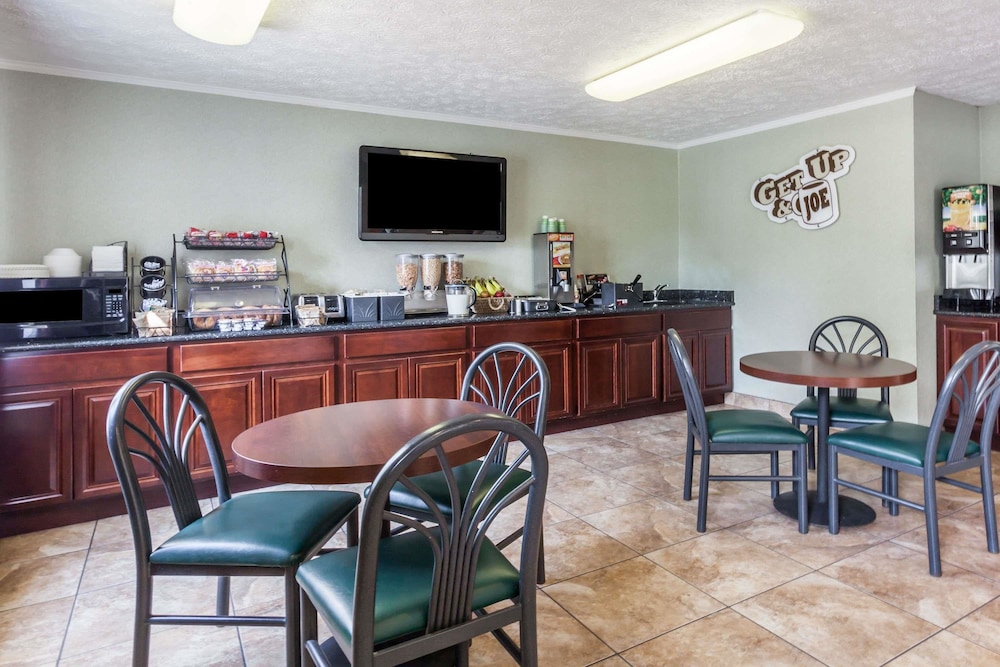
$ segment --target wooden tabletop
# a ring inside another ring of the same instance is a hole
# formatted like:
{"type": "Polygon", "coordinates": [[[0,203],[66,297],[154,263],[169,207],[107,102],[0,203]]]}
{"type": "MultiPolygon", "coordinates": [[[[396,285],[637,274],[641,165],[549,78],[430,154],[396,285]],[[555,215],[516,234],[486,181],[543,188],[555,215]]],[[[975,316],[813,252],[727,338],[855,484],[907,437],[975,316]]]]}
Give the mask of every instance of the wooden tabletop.
{"type": "MultiPolygon", "coordinates": [[[[255,478],[283,483],[328,484],[371,482],[389,458],[412,437],[445,420],[465,414],[503,414],[483,404],[451,399],[388,399],[349,403],[308,410],[284,416],[255,425],[235,438],[232,446],[237,471],[255,478]]],[[[485,454],[493,442],[492,434],[471,433],[447,441],[445,448],[450,463],[457,465],[473,460],[485,454]]],[[[440,469],[431,453],[417,461],[410,469],[412,474],[421,474],[440,469]]]]}
{"type": "Polygon", "coordinates": [[[808,351],[779,351],[759,353],[744,356],[740,361],[740,369],[746,374],[763,379],[787,383],[821,387],[850,388],[882,387],[905,384],[915,380],[917,369],[912,364],[894,359],[863,354],[808,351]]]}

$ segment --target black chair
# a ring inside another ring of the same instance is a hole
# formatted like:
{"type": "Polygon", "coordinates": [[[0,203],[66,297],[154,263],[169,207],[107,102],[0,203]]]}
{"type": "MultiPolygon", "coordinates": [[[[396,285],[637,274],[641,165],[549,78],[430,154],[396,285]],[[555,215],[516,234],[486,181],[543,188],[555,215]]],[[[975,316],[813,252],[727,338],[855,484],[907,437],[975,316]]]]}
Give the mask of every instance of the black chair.
{"type": "MultiPolygon", "coordinates": [[[[885,336],[874,324],[862,318],[851,316],[838,316],[825,321],[817,327],[811,336],[808,350],[815,351],[845,352],[888,357],[888,348],[885,336]]],[[[839,388],[835,396],[829,398],[830,428],[847,429],[888,422],[893,420],[889,407],[889,387],[882,387],[880,400],[858,397],[856,388],[839,388]]],[[[818,422],[818,406],[814,387],[807,387],[807,396],[791,410],[792,423],[797,427],[807,426],[807,434],[810,440],[809,451],[809,467],[815,470],[815,428],[818,422]]]]}
{"type": "Polygon", "coordinates": [[[435,426],[410,440],[383,468],[374,481],[362,514],[359,546],[324,555],[302,565],[297,574],[302,593],[302,634],[307,650],[317,664],[325,667],[347,659],[351,665],[389,667],[431,654],[445,654],[447,664],[467,665],[470,639],[490,631],[520,665],[537,666],[536,581],[548,463],[541,439],[521,421],[500,415],[465,415],[435,426]],[[495,438],[490,454],[478,464],[470,489],[463,490],[454,469],[448,467],[443,445],[451,439],[468,433],[481,433],[485,439],[495,438]],[[490,525],[502,511],[522,511],[509,506],[525,496],[520,567],[514,567],[485,535],[490,525]],[[405,473],[409,465],[427,452],[436,457],[443,470],[442,477],[453,502],[447,514],[405,473]],[[388,509],[389,496],[401,484],[423,499],[434,517],[427,523],[388,509]],[[520,440],[525,450],[496,478],[492,462],[510,439],[520,440]],[[400,522],[412,530],[381,539],[383,521],[400,522]],[[331,630],[332,639],[320,645],[317,640],[317,610],[331,630]],[[513,622],[520,622],[520,648],[502,629],[513,622]],[[530,465],[525,478],[515,474],[526,461],[530,465]]]}
{"type": "Polygon", "coordinates": [[[329,491],[279,491],[231,496],[226,465],[216,431],[203,399],[188,381],[167,372],[146,372],[126,382],[112,399],[107,420],[108,445],[128,511],[136,555],[136,605],[134,621],[133,666],[148,664],[151,625],[212,625],[285,626],[286,630],[286,663],[298,667],[301,655],[298,591],[295,574],[300,564],[314,556],[345,522],[356,519],[360,497],[354,493],[329,491]],[[153,576],[218,576],[216,615],[153,615],[152,610],[153,576]],[[229,614],[230,576],[284,576],[286,617],[233,616],[229,614]],[[179,530],[158,547],[153,547],[143,490],[133,456],[155,472],[162,482],[179,530]],[[202,515],[191,470],[194,451],[204,445],[214,476],[218,507],[202,515]]]}
{"type": "MultiPolygon", "coordinates": [[[[669,350],[682,388],[688,415],[688,447],[686,453],[686,477],[690,479],[694,454],[700,455],[700,467],[697,530],[705,533],[709,481],[764,481],[772,483],[772,497],[778,482],[789,481],[794,482],[797,495],[799,533],[808,533],[806,448],[808,441],[806,435],[778,414],[767,411],[739,409],[714,411],[706,414],[702,397],[686,348],[676,330],[670,328],[667,333],[669,350]],[[726,454],[756,454],[769,453],[771,464],[771,475],[712,475],[710,469],[712,456],[726,454]],[[792,451],[793,476],[778,475],[777,458],[779,451],[792,451]]],[[[684,499],[690,500],[689,486],[684,499]]]]}
{"type": "MultiPolygon", "coordinates": [[[[540,440],[544,440],[550,385],[547,367],[536,351],[521,343],[507,342],[494,345],[481,352],[473,361],[465,374],[459,398],[483,403],[523,422],[534,424],[533,430],[540,440]]],[[[391,510],[421,519],[433,520],[435,514],[425,505],[424,494],[433,499],[438,509],[446,514],[450,513],[453,501],[449,494],[447,481],[443,473],[433,473],[413,478],[413,482],[423,493],[418,493],[399,484],[388,497],[391,510]]],[[[479,461],[455,467],[454,472],[460,491],[459,499],[464,502],[480,465],[479,461]]],[[[507,448],[505,443],[492,454],[486,474],[489,481],[495,480],[507,470],[507,448]]],[[[521,536],[520,532],[516,531],[497,543],[502,550],[521,536]]],[[[527,473],[515,470],[508,480],[511,485],[519,484],[527,477],[527,473]]],[[[544,583],[544,545],[538,569],[539,583],[544,583]]],[[[488,483],[481,486],[483,491],[489,487],[488,483]]]]}
{"type": "Polygon", "coordinates": [[[881,498],[893,516],[899,513],[899,504],[924,512],[927,532],[929,571],[932,576],[941,576],[936,491],[936,482],[941,481],[982,495],[988,550],[992,553],[999,553],[990,459],[992,434],[1000,405],[1000,342],[986,341],[977,344],[965,352],[950,369],[942,385],[937,404],[929,427],[903,422],[891,422],[863,427],[831,435],[828,442],[830,503],[829,508],[829,531],[835,535],[839,530],[837,492],[840,485],[881,498]],[[882,492],[838,478],[838,455],[846,455],[882,466],[888,473],[882,492]],[[910,473],[923,479],[923,505],[899,497],[898,472],[910,473]],[[969,468],[980,468],[980,487],[953,479],[948,476],[969,468]],[[957,411],[957,423],[953,430],[945,430],[950,408],[957,411]],[[978,442],[971,439],[977,417],[981,419],[981,438],[978,442]]]}

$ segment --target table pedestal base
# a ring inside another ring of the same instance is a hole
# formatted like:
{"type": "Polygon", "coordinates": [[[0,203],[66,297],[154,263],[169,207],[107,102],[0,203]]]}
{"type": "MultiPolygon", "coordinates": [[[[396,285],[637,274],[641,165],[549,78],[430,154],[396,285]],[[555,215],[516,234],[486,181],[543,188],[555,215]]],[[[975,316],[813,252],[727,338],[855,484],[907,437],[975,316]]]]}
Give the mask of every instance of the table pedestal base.
{"type": "MultiPolygon", "coordinates": [[[[839,502],[840,526],[845,527],[852,527],[866,525],[874,521],[876,517],[875,511],[866,504],[854,498],[840,495],[839,502]]],[[[828,502],[819,503],[817,491],[808,491],[809,524],[813,525],[828,526],[828,502]]],[[[796,493],[790,491],[780,494],[774,501],[774,507],[782,514],[794,519],[798,518],[796,493]]]]}

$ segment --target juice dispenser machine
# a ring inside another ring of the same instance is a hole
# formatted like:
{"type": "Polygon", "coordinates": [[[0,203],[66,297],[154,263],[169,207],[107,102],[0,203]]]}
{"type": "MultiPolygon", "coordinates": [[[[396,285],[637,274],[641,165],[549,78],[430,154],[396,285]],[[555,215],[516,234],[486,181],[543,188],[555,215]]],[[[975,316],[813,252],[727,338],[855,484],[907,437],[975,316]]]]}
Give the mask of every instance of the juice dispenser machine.
{"type": "Polygon", "coordinates": [[[552,299],[559,304],[570,304],[574,303],[573,280],[573,254],[574,234],[566,232],[551,232],[547,233],[534,233],[533,238],[533,265],[534,289],[538,295],[552,299]]]}
{"type": "Polygon", "coordinates": [[[945,271],[945,297],[979,300],[993,300],[1000,285],[1000,263],[997,256],[998,247],[994,211],[995,202],[1000,202],[1000,187],[982,184],[952,187],[942,189],[942,214],[943,248],[945,271]]]}

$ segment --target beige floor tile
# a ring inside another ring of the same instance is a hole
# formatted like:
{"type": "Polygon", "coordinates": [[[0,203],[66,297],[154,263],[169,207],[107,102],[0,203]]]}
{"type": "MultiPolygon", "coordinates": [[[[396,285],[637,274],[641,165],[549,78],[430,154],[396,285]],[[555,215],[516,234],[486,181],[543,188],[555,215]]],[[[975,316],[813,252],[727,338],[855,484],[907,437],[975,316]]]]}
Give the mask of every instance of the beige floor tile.
{"type": "Polygon", "coordinates": [[[716,611],[723,607],[720,603],[644,558],[639,557],[547,587],[546,592],[561,606],[582,622],[615,650],[619,652],[716,611]]]}
{"type": "Polygon", "coordinates": [[[73,604],[73,599],[70,597],[0,612],[0,665],[28,665],[43,664],[54,665],[58,657],[60,648],[73,604]]]}
{"type": "Polygon", "coordinates": [[[567,480],[560,480],[550,484],[547,490],[547,498],[562,508],[579,517],[634,502],[648,496],[647,493],[602,473],[595,472],[567,480]]]}
{"type": "Polygon", "coordinates": [[[663,457],[675,457],[685,454],[687,443],[686,431],[665,430],[627,440],[630,445],[663,457]]]}
{"type": "Polygon", "coordinates": [[[613,656],[611,657],[596,663],[591,667],[630,667],[620,656],[613,656]]]}
{"type": "MultiPolygon", "coordinates": [[[[799,534],[795,521],[776,512],[733,527],[733,532],[808,566],[817,569],[858,553],[886,539],[871,528],[844,528],[836,535],[831,535],[824,526],[811,526],[808,534],[799,534]]],[[[882,522],[883,530],[894,531],[900,522],[906,521],[906,517],[892,517],[885,515],[879,517],[874,524],[882,522]]],[[[908,526],[914,525],[912,517],[908,526]]]]}
{"type": "Polygon", "coordinates": [[[76,595],[86,555],[86,551],[75,551],[59,555],[0,564],[0,611],[68,597],[76,595]]]}
{"type": "Polygon", "coordinates": [[[634,667],[662,667],[666,665],[696,665],[706,667],[732,667],[736,665],[818,666],[822,664],[803,652],[731,610],[727,609],[694,622],[653,639],[623,653],[623,657],[634,667]],[[716,642],[715,638],[726,638],[716,642]]]}
{"type": "MultiPolygon", "coordinates": [[[[280,666],[285,664],[285,629],[281,627],[239,627],[238,631],[245,661],[247,667],[265,667],[280,666]]],[[[284,616],[285,612],[284,602],[279,591],[279,600],[240,609],[238,613],[250,615],[273,616],[284,616]]],[[[321,619],[318,625],[320,642],[330,635],[324,623],[321,619]]]]}
{"type": "MultiPolygon", "coordinates": [[[[612,654],[611,649],[588,629],[553,601],[544,592],[539,592],[537,599],[537,616],[538,664],[565,667],[584,667],[612,654]]],[[[492,636],[488,634],[474,639],[470,653],[470,667],[491,667],[512,666],[517,664],[492,636]]],[[[517,623],[504,628],[518,644],[520,640],[517,623]]]]}
{"type": "MultiPolygon", "coordinates": [[[[939,518],[939,540],[942,561],[948,562],[996,581],[1000,581],[1000,554],[991,554],[987,549],[984,521],[981,505],[975,505],[950,515],[939,518]]],[[[924,526],[892,539],[895,543],[927,554],[927,532],[924,526]]]]}
{"type": "MultiPolygon", "coordinates": [[[[168,628],[151,636],[149,667],[240,667],[244,665],[243,655],[236,627],[221,628],[188,626],[168,628]]],[[[59,667],[127,667],[131,665],[132,641],[126,641],[85,653],[60,659],[59,667]]],[[[273,665],[285,664],[283,659],[273,665]]]]}
{"type": "Polygon", "coordinates": [[[727,530],[723,530],[698,537],[648,554],[648,558],[682,579],[726,604],[730,605],[809,573],[810,569],[797,562],[727,530]]]}
{"type": "MultiPolygon", "coordinates": [[[[642,554],[697,536],[696,523],[689,513],[670,502],[657,498],[650,498],[635,503],[585,516],[583,520],[631,548],[642,554]]],[[[713,530],[718,527],[709,524],[708,529],[713,530]]]]}
{"type": "Polygon", "coordinates": [[[580,463],[594,470],[605,473],[660,458],[651,452],[628,445],[618,440],[610,439],[604,443],[566,451],[563,455],[580,463]]]}
{"type": "Polygon", "coordinates": [[[942,577],[928,577],[926,554],[888,543],[883,543],[827,567],[822,572],[941,627],[946,627],[1000,595],[1000,583],[944,563],[942,577]]]}
{"type": "Polygon", "coordinates": [[[682,497],[684,467],[682,458],[662,458],[653,459],[637,465],[628,466],[609,472],[609,476],[640,489],[649,494],[679,499],[682,497]]]}
{"type": "Polygon", "coordinates": [[[650,435],[665,430],[657,419],[645,418],[635,419],[610,423],[594,427],[594,431],[604,434],[622,441],[632,443],[635,439],[650,435]]]}
{"type": "MultiPolygon", "coordinates": [[[[776,515],[770,495],[757,492],[752,487],[757,485],[766,490],[769,485],[761,483],[710,482],[709,487],[709,494],[707,506],[707,521],[723,527],[729,527],[767,515],[776,515]]],[[[697,480],[692,488],[692,501],[683,501],[681,491],[668,494],[666,498],[694,515],[697,515],[697,501],[698,495],[697,480]]],[[[797,530],[795,522],[787,519],[786,520],[793,531],[797,530]]]]}
{"type": "MultiPolygon", "coordinates": [[[[63,656],[73,656],[131,640],[134,609],[135,585],[130,583],[100,589],[81,594],[76,598],[72,618],[66,633],[63,656]],[[109,623],[108,619],[115,619],[115,623],[109,623]]],[[[157,577],[154,582],[153,599],[153,612],[159,614],[212,614],[215,608],[215,579],[204,577],[157,577]]],[[[153,635],[167,630],[169,626],[153,626],[153,635]]]]}
{"type": "MultiPolygon", "coordinates": [[[[546,585],[554,583],[615,563],[635,557],[637,553],[579,519],[574,519],[551,526],[544,526],[545,536],[544,545],[545,553],[546,585]]],[[[519,539],[504,550],[504,554],[515,564],[519,563],[521,543],[519,539]]]]}
{"type": "Polygon", "coordinates": [[[881,664],[922,641],[937,630],[936,626],[826,576],[814,573],[785,584],[734,606],[734,610],[819,660],[833,667],[881,664]]]}
{"type": "Polygon", "coordinates": [[[942,665],[961,665],[965,667],[994,667],[1000,663],[1000,655],[946,631],[942,631],[908,651],[898,658],[887,663],[887,667],[938,667],[942,665]]]}
{"type": "MultiPolygon", "coordinates": [[[[231,577],[231,596],[234,613],[246,614],[259,613],[251,611],[253,608],[274,606],[280,609],[284,608],[284,577],[276,577],[254,576],[250,577],[231,577]]],[[[282,610],[278,615],[284,615],[282,610]]]]}
{"type": "Polygon", "coordinates": [[[984,647],[996,653],[1000,653],[1000,599],[996,599],[951,626],[949,631],[984,647]]]}
{"type": "Polygon", "coordinates": [[[596,430],[597,427],[593,427],[558,433],[545,435],[545,447],[550,452],[564,453],[573,449],[606,443],[608,439],[607,435],[596,430]]]}
{"type": "MultiPolygon", "coordinates": [[[[944,516],[974,505],[981,503],[981,495],[945,483],[939,482],[935,485],[938,505],[938,516],[944,516]]],[[[900,491],[901,497],[923,504],[924,503],[922,478],[912,475],[901,474],[899,475],[900,491]]]]}
{"type": "Polygon", "coordinates": [[[109,545],[105,550],[99,551],[91,550],[86,563],[80,583],[80,592],[86,592],[116,585],[134,582],[136,574],[136,568],[134,552],[130,545],[127,549],[119,550],[111,550],[109,545]]]}
{"type": "Polygon", "coordinates": [[[94,532],[95,521],[7,537],[0,539],[0,563],[5,563],[55,555],[89,549],[94,532]]]}
{"type": "Polygon", "coordinates": [[[583,464],[567,455],[555,453],[548,456],[549,466],[549,483],[552,484],[558,481],[572,479],[583,475],[595,473],[595,469],[583,464]]]}

